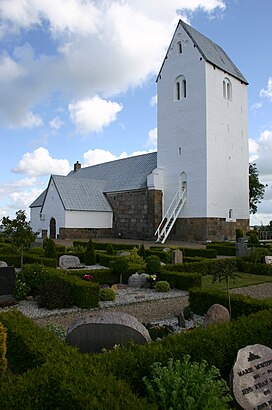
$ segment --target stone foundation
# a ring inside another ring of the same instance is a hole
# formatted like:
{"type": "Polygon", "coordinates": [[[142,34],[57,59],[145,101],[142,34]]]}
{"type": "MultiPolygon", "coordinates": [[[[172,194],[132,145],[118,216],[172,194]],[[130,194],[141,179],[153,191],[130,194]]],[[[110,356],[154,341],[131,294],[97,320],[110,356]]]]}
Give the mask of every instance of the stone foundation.
{"type": "Polygon", "coordinates": [[[99,228],[101,229],[91,228],[60,228],[59,231],[59,239],[87,239],[104,238],[108,238],[112,237],[112,229],[105,229],[99,228]]]}
{"type": "Polygon", "coordinates": [[[145,189],[141,190],[116,193],[106,193],[107,197],[113,209],[113,236],[122,238],[147,240],[148,239],[154,239],[154,233],[162,218],[162,192],[158,190],[150,190],[145,189]]]}
{"type": "Polygon", "coordinates": [[[235,221],[227,221],[223,218],[178,218],[168,238],[170,240],[176,240],[192,242],[197,241],[221,241],[236,240],[236,229],[241,228],[245,234],[249,229],[249,220],[238,219],[235,221]]]}

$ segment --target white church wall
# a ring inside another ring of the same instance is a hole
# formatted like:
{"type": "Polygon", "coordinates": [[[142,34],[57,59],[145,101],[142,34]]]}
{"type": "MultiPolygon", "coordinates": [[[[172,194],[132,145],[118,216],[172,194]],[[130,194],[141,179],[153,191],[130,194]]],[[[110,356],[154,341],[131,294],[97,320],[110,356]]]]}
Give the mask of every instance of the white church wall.
{"type": "Polygon", "coordinates": [[[181,212],[181,217],[205,217],[207,212],[206,181],[206,125],[205,112],[206,108],[205,87],[205,62],[194,44],[180,25],[171,44],[167,57],[163,65],[158,81],[158,167],[164,168],[164,210],[166,211],[178,188],[180,175],[183,171],[187,176],[187,199],[184,207],[181,212]],[[175,97],[175,79],[182,75],[186,80],[186,97],[177,101],[175,97]],[[178,42],[182,42],[182,53],[179,53],[178,42]]]}
{"type": "Polygon", "coordinates": [[[247,104],[247,86],[239,80],[208,64],[206,65],[207,96],[207,200],[207,217],[221,217],[229,219],[248,219],[248,167],[249,161],[248,157],[247,104]],[[226,92],[223,88],[223,83],[227,79],[230,83],[230,93],[227,97],[226,92]]]}
{"type": "Polygon", "coordinates": [[[41,233],[43,229],[47,229],[46,220],[45,222],[43,214],[41,214],[41,207],[33,207],[35,208],[30,208],[30,218],[32,230],[39,233],[38,237],[41,237],[41,233]]]}
{"type": "Polygon", "coordinates": [[[48,188],[47,193],[42,210],[41,210],[44,220],[44,225],[48,232],[49,237],[49,230],[50,222],[51,218],[55,218],[56,222],[56,234],[59,234],[59,228],[65,226],[65,211],[54,183],[51,178],[50,184],[48,188]]]}
{"type": "Polygon", "coordinates": [[[112,212],[101,212],[79,211],[66,211],[66,228],[96,228],[94,229],[103,228],[112,228],[112,220],[113,216],[112,212]]]}

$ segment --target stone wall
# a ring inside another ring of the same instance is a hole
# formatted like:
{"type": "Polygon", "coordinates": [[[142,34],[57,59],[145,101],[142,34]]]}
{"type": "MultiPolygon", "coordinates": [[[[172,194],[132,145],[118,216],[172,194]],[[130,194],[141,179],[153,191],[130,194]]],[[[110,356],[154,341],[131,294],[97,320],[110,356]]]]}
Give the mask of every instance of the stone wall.
{"type": "Polygon", "coordinates": [[[223,218],[178,218],[168,238],[169,240],[194,241],[215,241],[236,240],[236,229],[241,228],[245,234],[249,229],[249,220],[242,219],[231,222],[227,221],[223,218]]]}
{"type": "Polygon", "coordinates": [[[162,192],[158,190],[150,190],[145,189],[141,190],[115,193],[108,193],[107,197],[113,209],[113,236],[122,238],[141,239],[154,239],[154,233],[162,218],[162,192]]]}
{"type": "Polygon", "coordinates": [[[110,238],[112,235],[112,229],[92,228],[63,228],[63,227],[59,229],[59,239],[86,239],[105,238],[110,238]]]}

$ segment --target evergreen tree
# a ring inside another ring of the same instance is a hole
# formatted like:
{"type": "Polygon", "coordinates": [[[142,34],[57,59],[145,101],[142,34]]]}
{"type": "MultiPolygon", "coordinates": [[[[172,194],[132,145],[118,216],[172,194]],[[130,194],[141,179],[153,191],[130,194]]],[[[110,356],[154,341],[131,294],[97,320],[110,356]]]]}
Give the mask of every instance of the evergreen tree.
{"type": "Polygon", "coordinates": [[[87,244],[84,255],[84,264],[87,265],[94,265],[96,262],[96,258],[95,254],[93,240],[92,242],[91,238],[87,244]]]}

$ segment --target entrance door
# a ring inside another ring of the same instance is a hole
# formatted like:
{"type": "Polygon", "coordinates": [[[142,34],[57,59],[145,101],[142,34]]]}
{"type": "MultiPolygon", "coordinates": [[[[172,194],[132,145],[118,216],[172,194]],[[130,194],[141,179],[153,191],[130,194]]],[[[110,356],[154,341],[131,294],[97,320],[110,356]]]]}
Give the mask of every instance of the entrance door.
{"type": "Polygon", "coordinates": [[[50,223],[50,238],[55,239],[56,239],[56,222],[55,218],[51,218],[50,223]]]}

